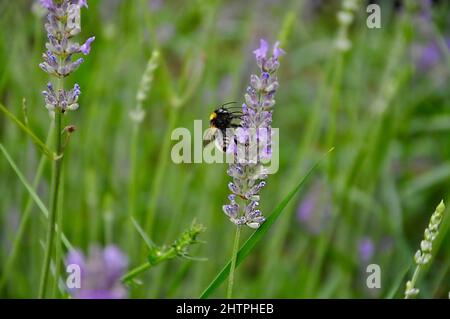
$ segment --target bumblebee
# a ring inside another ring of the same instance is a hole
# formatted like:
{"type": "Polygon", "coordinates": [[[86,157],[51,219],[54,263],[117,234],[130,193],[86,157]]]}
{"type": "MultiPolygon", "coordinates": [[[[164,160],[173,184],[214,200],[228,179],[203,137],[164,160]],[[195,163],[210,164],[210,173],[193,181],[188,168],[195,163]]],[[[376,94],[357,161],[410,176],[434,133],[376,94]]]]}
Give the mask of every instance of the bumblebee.
{"type": "Polygon", "coordinates": [[[224,107],[230,104],[234,104],[237,102],[229,102],[222,105],[211,113],[209,118],[210,126],[204,136],[204,146],[206,146],[211,142],[215,141],[218,142],[223,151],[226,152],[229,142],[228,138],[226,135],[226,130],[229,128],[236,128],[241,126],[240,122],[242,117],[242,112],[241,108],[237,107],[224,107]],[[222,141],[218,138],[221,137],[222,141]],[[218,134],[219,131],[222,134],[218,134]]]}

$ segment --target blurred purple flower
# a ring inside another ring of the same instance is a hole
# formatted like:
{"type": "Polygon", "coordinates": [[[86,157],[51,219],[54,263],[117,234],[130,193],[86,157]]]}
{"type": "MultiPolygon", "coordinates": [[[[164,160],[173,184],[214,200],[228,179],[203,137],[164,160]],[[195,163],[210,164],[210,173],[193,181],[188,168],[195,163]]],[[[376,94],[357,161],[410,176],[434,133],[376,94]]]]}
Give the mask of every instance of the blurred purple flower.
{"type": "Polygon", "coordinates": [[[328,218],[331,214],[330,194],[321,181],[315,181],[313,185],[299,205],[297,209],[297,220],[308,229],[311,233],[316,234],[320,233],[322,229],[326,226],[328,218]]]}
{"type": "Polygon", "coordinates": [[[431,43],[423,48],[421,51],[421,54],[418,62],[418,66],[420,70],[428,70],[435,66],[439,60],[440,56],[437,45],[435,43],[431,43]]]}
{"type": "Polygon", "coordinates": [[[432,0],[421,0],[419,4],[421,9],[420,14],[420,16],[423,20],[430,21],[432,17],[432,0]]]}
{"type": "Polygon", "coordinates": [[[54,6],[53,0],[39,0],[39,2],[42,6],[43,7],[48,10],[52,9],[54,6]]]}
{"type": "Polygon", "coordinates": [[[160,43],[165,44],[163,43],[168,43],[173,37],[175,33],[175,29],[174,25],[169,23],[164,23],[166,24],[162,24],[157,28],[156,33],[157,38],[160,43]]]}
{"type": "Polygon", "coordinates": [[[297,211],[297,215],[299,220],[303,222],[307,222],[311,217],[314,212],[317,202],[317,198],[316,194],[311,194],[305,198],[300,204],[297,211]]]}
{"type": "Polygon", "coordinates": [[[66,265],[75,264],[79,266],[81,271],[81,287],[77,288],[69,289],[69,291],[74,298],[81,299],[122,299],[127,297],[127,291],[121,282],[120,279],[125,272],[128,264],[127,258],[117,246],[109,245],[102,250],[95,246],[91,248],[87,259],[82,252],[75,250],[70,251],[66,258],[66,265]]]}
{"type": "Polygon", "coordinates": [[[366,237],[365,237],[361,239],[360,240],[358,244],[358,253],[361,261],[364,262],[368,262],[373,256],[375,251],[375,247],[373,242],[370,238],[366,237]]]}
{"type": "Polygon", "coordinates": [[[164,0],[149,0],[149,6],[152,11],[156,11],[162,8],[164,4],[164,0]]]}
{"type": "MultiPolygon", "coordinates": [[[[416,61],[417,67],[420,71],[428,71],[434,68],[444,58],[444,54],[441,49],[437,43],[433,41],[434,42],[430,42],[425,46],[419,47],[419,53],[416,61]]],[[[450,49],[450,38],[447,38],[445,41],[447,49],[450,49]]]]}

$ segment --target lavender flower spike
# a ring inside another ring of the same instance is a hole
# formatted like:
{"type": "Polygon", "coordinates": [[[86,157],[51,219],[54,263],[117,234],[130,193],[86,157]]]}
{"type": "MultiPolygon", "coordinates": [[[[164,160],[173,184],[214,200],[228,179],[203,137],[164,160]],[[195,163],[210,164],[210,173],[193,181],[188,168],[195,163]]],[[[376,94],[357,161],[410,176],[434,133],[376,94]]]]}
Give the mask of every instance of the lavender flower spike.
{"type": "Polygon", "coordinates": [[[227,173],[234,180],[227,185],[232,193],[229,197],[229,203],[223,206],[223,211],[235,225],[245,225],[256,229],[266,220],[259,209],[259,192],[265,186],[268,173],[263,163],[272,157],[271,143],[272,131],[271,125],[272,121],[272,113],[275,102],[274,96],[279,84],[275,75],[279,65],[279,58],[284,52],[279,46],[278,41],[273,48],[272,55],[268,57],[269,47],[267,40],[261,39],[259,48],[254,51],[257,64],[260,70],[260,75],[250,75],[250,84],[245,95],[245,102],[242,106],[242,117],[241,126],[234,132],[235,138],[230,140],[236,142],[227,150],[233,153],[234,161],[229,166],[227,173]]]}
{"type": "Polygon", "coordinates": [[[95,246],[91,248],[88,258],[85,257],[82,252],[76,250],[70,251],[66,258],[66,265],[78,265],[81,277],[80,288],[69,288],[69,292],[74,298],[81,299],[122,299],[127,297],[127,291],[119,279],[124,275],[127,268],[128,262],[126,257],[117,246],[110,245],[104,248],[103,250],[95,246]]]}
{"type": "MultiPolygon", "coordinates": [[[[40,68],[51,75],[61,79],[66,77],[77,69],[83,61],[83,58],[74,59],[74,54],[82,54],[86,55],[90,53],[92,43],[96,37],[91,37],[82,45],[72,39],[81,31],[80,18],[80,11],[81,7],[87,7],[87,0],[40,0],[40,4],[47,10],[47,22],[45,25],[48,40],[46,44],[46,51],[43,55],[43,62],[39,64],[40,68]]],[[[75,110],[78,106],[76,99],[80,93],[73,95],[74,91],[79,92],[79,86],[77,90],[65,91],[62,87],[55,92],[51,90],[43,92],[46,102],[46,106],[51,112],[58,108],[62,112],[69,110],[75,110]]]]}

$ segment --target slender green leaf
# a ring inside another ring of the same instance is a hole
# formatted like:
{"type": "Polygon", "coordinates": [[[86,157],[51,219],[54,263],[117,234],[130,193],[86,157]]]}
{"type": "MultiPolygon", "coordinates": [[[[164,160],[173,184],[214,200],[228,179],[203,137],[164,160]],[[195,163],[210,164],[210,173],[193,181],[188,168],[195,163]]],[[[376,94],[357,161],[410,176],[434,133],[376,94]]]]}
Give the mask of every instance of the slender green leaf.
{"type": "Polygon", "coordinates": [[[147,235],[140,225],[139,224],[133,217],[130,217],[133,225],[146,244],[149,249],[151,249],[155,247],[156,246],[153,242],[147,235]]]}
{"type": "MultiPolygon", "coordinates": [[[[28,192],[46,218],[48,218],[49,214],[47,207],[44,204],[33,188],[28,182],[23,174],[17,166],[13,160],[10,155],[4,147],[2,143],[0,143],[0,149],[11,166],[28,192]]],[[[67,249],[72,249],[72,246],[65,235],[61,233],[63,243],[67,249]]]]}
{"type": "Polygon", "coordinates": [[[413,265],[412,259],[411,262],[407,263],[403,268],[399,275],[396,278],[393,283],[391,287],[388,291],[385,297],[387,299],[394,299],[400,289],[404,288],[405,283],[405,279],[413,265]]]}
{"type": "Polygon", "coordinates": [[[54,159],[54,157],[51,152],[47,147],[44,142],[41,141],[31,130],[16,117],[4,106],[0,103],[0,110],[9,118],[21,129],[29,136],[42,152],[52,160],[54,159]]]}
{"type": "MultiPolygon", "coordinates": [[[[309,170],[307,173],[295,187],[278,205],[263,224],[251,235],[238,251],[236,261],[236,267],[245,260],[245,259],[252,251],[256,245],[269,230],[276,221],[283,211],[284,209],[304,184],[307,179],[315,169],[321,162],[333,149],[330,149],[324,157],[316,162],[309,170]]],[[[231,260],[230,260],[208,286],[200,296],[201,299],[207,298],[226,280],[230,272],[231,260]]]]}

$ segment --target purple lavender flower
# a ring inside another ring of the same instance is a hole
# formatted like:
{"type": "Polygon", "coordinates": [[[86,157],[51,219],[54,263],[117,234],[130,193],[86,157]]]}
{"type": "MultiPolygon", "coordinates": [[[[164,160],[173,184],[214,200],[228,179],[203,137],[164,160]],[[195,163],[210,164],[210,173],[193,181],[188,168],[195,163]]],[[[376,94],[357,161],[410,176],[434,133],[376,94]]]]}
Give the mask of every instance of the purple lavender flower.
{"type": "Polygon", "coordinates": [[[370,261],[370,260],[373,256],[375,251],[375,247],[373,242],[370,238],[366,237],[364,237],[359,241],[358,246],[358,250],[359,256],[361,261],[366,262],[370,261]]]}
{"type": "Polygon", "coordinates": [[[274,96],[278,87],[278,83],[275,73],[279,65],[278,59],[285,52],[279,48],[278,41],[274,46],[272,55],[268,57],[269,46],[266,40],[261,39],[259,48],[254,51],[257,64],[260,69],[260,75],[250,75],[250,84],[245,95],[245,102],[242,106],[242,117],[241,126],[233,133],[235,138],[229,140],[235,141],[228,149],[234,156],[234,161],[229,166],[227,173],[234,180],[227,185],[232,193],[228,198],[230,203],[223,206],[223,210],[233,223],[240,225],[245,224],[252,228],[257,228],[266,220],[259,209],[259,192],[267,183],[263,180],[267,178],[268,172],[263,163],[272,156],[271,147],[271,141],[272,131],[271,127],[272,117],[272,110],[275,103],[274,96]],[[241,199],[242,203],[238,204],[237,199],[241,199]]]}
{"type": "Polygon", "coordinates": [[[257,60],[260,59],[266,58],[267,53],[268,49],[268,44],[266,40],[264,39],[260,39],[260,47],[257,49],[253,51],[257,60]]]}
{"type": "Polygon", "coordinates": [[[81,287],[69,289],[69,291],[74,298],[81,299],[122,299],[127,297],[127,291],[119,279],[124,275],[128,265],[127,257],[116,246],[110,245],[101,250],[100,248],[95,246],[90,249],[90,253],[87,259],[82,252],[76,250],[70,251],[66,258],[66,265],[74,264],[80,266],[81,276],[81,287]]]}
{"type": "Polygon", "coordinates": [[[90,53],[91,47],[91,43],[95,40],[95,36],[88,38],[86,42],[80,47],[80,53],[81,51],[84,55],[88,55],[90,53]]]}
{"type": "MultiPolygon", "coordinates": [[[[82,54],[86,55],[90,53],[92,43],[96,37],[90,37],[82,46],[71,39],[81,31],[80,20],[80,8],[88,6],[86,0],[62,0],[58,1],[50,0],[40,0],[41,5],[47,10],[47,22],[45,25],[48,40],[46,44],[47,51],[43,54],[43,62],[39,64],[40,68],[46,72],[59,78],[64,78],[76,70],[84,60],[82,58],[74,59],[74,54],[82,54]]],[[[50,111],[54,111],[56,107],[63,112],[67,110],[74,110],[78,108],[77,99],[80,92],[79,86],[77,85],[73,90],[67,91],[61,88],[56,93],[50,85],[47,90],[43,92],[46,102],[46,106],[50,111]]]]}
{"type": "Polygon", "coordinates": [[[64,90],[60,90],[57,92],[53,89],[53,85],[49,82],[46,90],[42,92],[44,96],[46,104],[46,108],[52,113],[57,107],[60,108],[63,113],[67,110],[73,110],[71,111],[77,110],[79,106],[77,102],[78,101],[78,97],[81,93],[80,86],[76,83],[72,89],[68,91],[64,90]]]}

